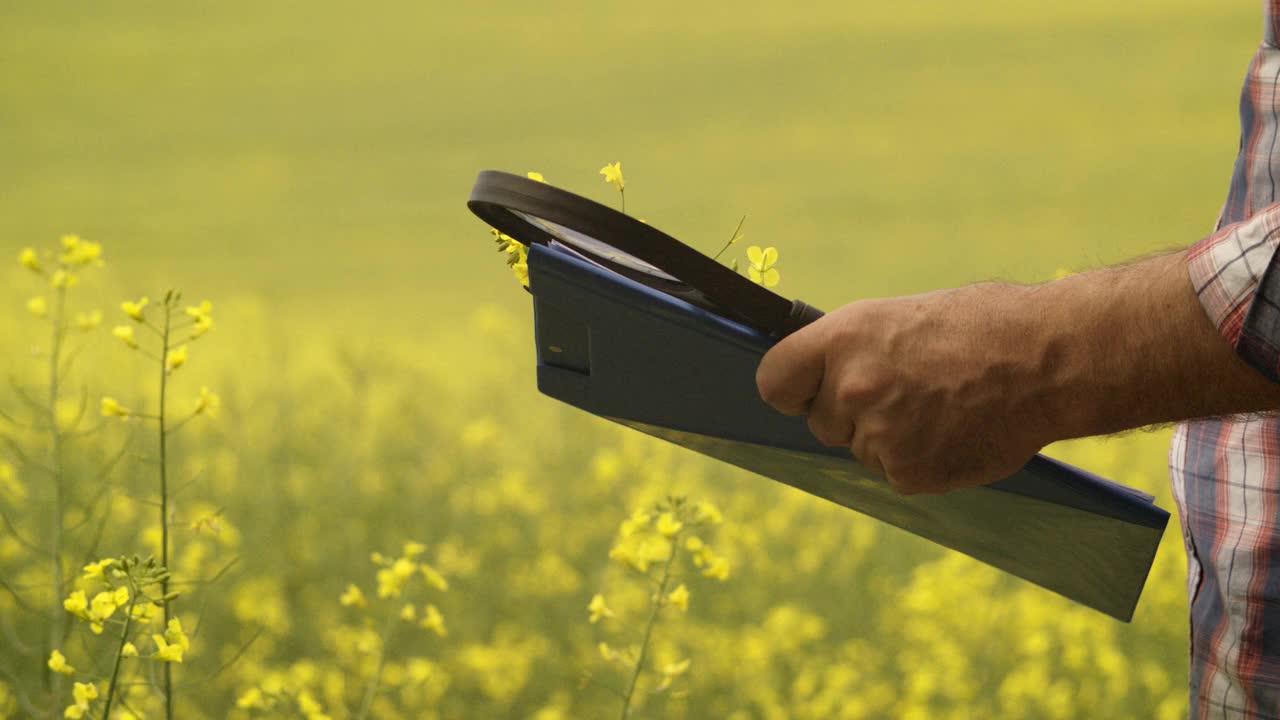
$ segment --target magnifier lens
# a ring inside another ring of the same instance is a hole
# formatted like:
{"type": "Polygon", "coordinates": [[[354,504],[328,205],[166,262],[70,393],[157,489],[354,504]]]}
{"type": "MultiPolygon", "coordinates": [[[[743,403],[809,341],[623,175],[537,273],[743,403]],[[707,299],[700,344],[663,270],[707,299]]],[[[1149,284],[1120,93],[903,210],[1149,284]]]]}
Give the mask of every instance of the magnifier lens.
{"type": "Polygon", "coordinates": [[[529,223],[544,231],[570,248],[593,260],[602,261],[626,268],[629,270],[669,282],[678,283],[678,279],[650,264],[618,249],[607,243],[552,221],[512,209],[510,211],[529,223]]]}

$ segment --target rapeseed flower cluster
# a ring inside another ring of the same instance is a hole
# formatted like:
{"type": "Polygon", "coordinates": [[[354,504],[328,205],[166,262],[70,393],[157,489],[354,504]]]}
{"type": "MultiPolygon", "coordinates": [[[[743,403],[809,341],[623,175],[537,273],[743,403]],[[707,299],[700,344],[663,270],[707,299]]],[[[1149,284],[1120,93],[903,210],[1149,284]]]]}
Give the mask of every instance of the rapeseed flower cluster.
{"type": "MultiPolygon", "coordinates": [[[[213,338],[234,327],[234,342],[192,342],[195,317],[176,305],[174,347],[189,345],[183,365],[169,369],[160,339],[120,306],[94,324],[92,296],[105,275],[94,263],[65,270],[78,278],[50,285],[63,250],[34,257],[43,274],[11,261],[4,329],[17,342],[1,361],[15,382],[0,399],[0,718],[103,716],[108,695],[111,719],[165,717],[164,668],[173,671],[176,718],[380,718],[516,717],[543,720],[618,716],[635,667],[641,668],[628,711],[635,717],[713,718],[1156,718],[1186,717],[1186,578],[1178,532],[1168,531],[1133,625],[1121,624],[847,510],[529,395],[527,317],[496,307],[481,307],[437,337],[402,336],[370,325],[354,343],[325,319],[281,317],[256,300],[218,302],[213,338]],[[163,586],[141,594],[115,574],[129,551],[158,558],[168,545],[172,627],[150,597],[163,600],[163,586]],[[168,512],[160,516],[158,401],[161,376],[167,381],[168,512]],[[59,292],[64,292],[56,401],[49,407],[51,359],[59,292]],[[673,506],[651,500],[674,494],[713,501],[673,506]],[[101,397],[110,395],[127,414],[99,415],[101,397]],[[25,308],[33,294],[44,296],[44,317],[36,320],[25,308]],[[132,329],[135,350],[109,334],[117,324],[132,329]],[[226,394],[196,413],[204,386],[226,394]],[[404,546],[400,539],[420,533],[431,537],[429,547],[404,546]],[[676,560],[665,588],[658,587],[673,548],[676,560]]],[[[1160,505],[1172,507],[1162,464],[1166,434],[1057,445],[1050,454],[1155,494],[1160,505]]],[[[161,327],[164,294],[130,295],[143,318],[161,327]]]]}

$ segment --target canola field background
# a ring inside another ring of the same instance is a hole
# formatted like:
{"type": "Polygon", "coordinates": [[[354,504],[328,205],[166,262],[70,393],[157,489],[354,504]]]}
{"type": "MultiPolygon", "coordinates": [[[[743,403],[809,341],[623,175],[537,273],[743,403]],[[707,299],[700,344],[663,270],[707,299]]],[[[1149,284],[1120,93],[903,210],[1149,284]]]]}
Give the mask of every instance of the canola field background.
{"type": "MultiPolygon", "coordinates": [[[[1122,624],[854,513],[613,426],[539,396],[534,388],[530,303],[463,202],[477,170],[541,171],[550,183],[614,203],[598,167],[623,162],[628,211],[711,253],[746,213],[745,244],[778,247],[781,292],[821,306],[995,278],[1031,282],[1193,242],[1212,228],[1236,150],[1238,85],[1261,32],[1256,3],[1080,2],[1051,7],[1008,1],[725,5],[659,0],[647,3],[123,4],[10,3],[0,7],[0,295],[0,413],[0,718],[75,717],[110,718],[165,717],[167,686],[178,718],[1146,718],[1186,716],[1186,566],[1175,515],[1132,624],[1122,624]],[[139,597],[159,597],[161,582],[120,559],[160,555],[167,534],[171,624],[139,597]],[[181,289],[172,354],[153,335],[169,288],[181,289]],[[160,377],[165,377],[166,452],[159,462],[160,377]]],[[[1154,494],[1169,510],[1165,431],[1055,445],[1048,453],[1154,494]]]]}

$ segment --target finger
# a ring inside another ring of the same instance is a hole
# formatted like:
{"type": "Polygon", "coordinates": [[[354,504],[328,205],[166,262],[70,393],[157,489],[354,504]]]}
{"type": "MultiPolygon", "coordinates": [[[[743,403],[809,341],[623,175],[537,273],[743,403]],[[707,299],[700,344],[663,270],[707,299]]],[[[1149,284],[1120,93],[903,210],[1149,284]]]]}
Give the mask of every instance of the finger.
{"type": "Polygon", "coordinates": [[[848,446],[854,434],[853,418],[835,399],[835,393],[830,388],[830,383],[825,383],[818,391],[807,414],[807,420],[810,431],[823,444],[833,447],[848,446]]]}
{"type": "Polygon", "coordinates": [[[886,473],[883,463],[878,454],[873,448],[868,433],[855,427],[855,431],[849,444],[852,454],[867,470],[876,475],[884,477],[886,473]]]}
{"type": "Polygon", "coordinates": [[[764,401],[786,415],[798,415],[805,414],[821,386],[825,370],[826,354],[826,335],[824,322],[820,320],[786,337],[764,355],[757,370],[756,379],[759,394],[764,401]]]}

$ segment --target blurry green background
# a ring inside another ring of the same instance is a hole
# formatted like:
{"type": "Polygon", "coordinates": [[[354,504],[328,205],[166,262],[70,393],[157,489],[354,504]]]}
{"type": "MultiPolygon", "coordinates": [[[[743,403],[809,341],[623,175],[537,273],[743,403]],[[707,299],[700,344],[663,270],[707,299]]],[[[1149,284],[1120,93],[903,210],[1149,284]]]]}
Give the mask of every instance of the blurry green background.
{"type": "MultiPolygon", "coordinates": [[[[729,585],[696,586],[689,621],[668,655],[692,657],[687,698],[647,707],[647,717],[1100,717],[1179,716],[1185,705],[1185,578],[1177,524],[1173,522],[1135,625],[1123,627],[806,496],[648,444],[540,398],[532,386],[529,304],[464,202],[478,170],[541,171],[552,184],[613,203],[597,169],[621,160],[631,213],[710,253],[747,213],[746,243],[779,247],[782,291],[828,309],[861,297],[917,292],[991,278],[1034,281],[1196,241],[1213,226],[1237,146],[1237,88],[1262,31],[1256,3],[935,1],[733,4],[654,1],[643,3],[0,3],[0,247],[8,257],[71,232],[105,244],[108,269],[77,291],[119,323],[118,300],[175,287],[214,300],[219,326],[194,352],[190,370],[225,395],[220,428],[186,448],[199,496],[241,529],[243,559],[226,609],[203,640],[206,656],[227,658],[253,622],[271,630],[235,672],[189,691],[189,713],[216,716],[262,677],[310,657],[341,656],[325,633],[343,585],[373,576],[365,556],[411,538],[477,553],[477,565],[434,560],[453,569],[451,637],[420,652],[441,665],[448,690],[377,705],[374,717],[589,717],[613,715],[610,697],[578,688],[575,669],[598,661],[584,607],[594,592],[625,577],[604,572],[616,523],[666,492],[691,492],[725,509],[724,544],[736,567],[729,585]],[[1028,638],[1034,646],[1012,651],[973,628],[1028,638]],[[824,557],[799,569],[788,559],[814,545],[817,532],[824,557]],[[979,588],[978,608],[952,606],[954,587],[979,588]],[[534,567],[565,580],[559,591],[522,573],[534,567]],[[534,633],[527,642],[502,629],[509,620],[534,633]],[[919,667],[947,668],[944,677],[921,681],[919,667]]],[[[1054,453],[1168,498],[1163,434],[1063,445],[1054,453]]],[[[13,372],[40,382],[28,353],[45,337],[20,308],[40,287],[15,266],[5,277],[11,309],[3,355],[13,372]]],[[[145,401],[149,377],[104,336],[80,371],[87,387],[145,401]]],[[[324,696],[334,718],[374,671],[356,661],[324,696]]],[[[45,647],[31,659],[7,658],[9,685],[34,688],[45,647]]],[[[0,553],[0,576],[42,582],[21,552],[0,553]]],[[[129,523],[114,524],[117,553],[131,552],[129,523]]],[[[273,712],[287,717],[296,686],[273,712]]],[[[126,482],[151,482],[142,463],[126,482]]],[[[51,532],[32,512],[31,534],[51,532]]]]}

